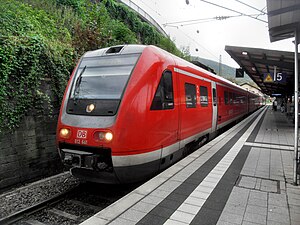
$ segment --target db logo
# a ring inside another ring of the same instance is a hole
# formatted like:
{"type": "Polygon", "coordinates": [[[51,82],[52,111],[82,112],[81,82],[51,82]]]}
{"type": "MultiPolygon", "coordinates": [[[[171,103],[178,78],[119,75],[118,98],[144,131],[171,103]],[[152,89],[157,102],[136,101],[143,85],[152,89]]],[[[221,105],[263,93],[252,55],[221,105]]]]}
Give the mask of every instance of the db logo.
{"type": "Polygon", "coordinates": [[[77,133],[77,138],[86,139],[87,137],[87,131],[85,130],[78,130],[77,133]]]}

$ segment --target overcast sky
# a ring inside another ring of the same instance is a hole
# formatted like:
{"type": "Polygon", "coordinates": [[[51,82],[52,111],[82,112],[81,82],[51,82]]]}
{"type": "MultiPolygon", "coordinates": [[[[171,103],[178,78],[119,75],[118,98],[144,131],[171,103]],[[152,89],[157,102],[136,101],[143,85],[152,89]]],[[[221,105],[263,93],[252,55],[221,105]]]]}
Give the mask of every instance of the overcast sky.
{"type": "Polygon", "coordinates": [[[279,50],[286,51],[294,51],[294,46],[291,39],[271,43],[269,37],[267,19],[267,15],[258,15],[263,13],[259,11],[266,12],[266,0],[188,0],[189,4],[186,3],[187,0],[130,0],[138,5],[155,19],[159,23],[175,42],[178,48],[185,47],[189,47],[191,55],[218,61],[221,55],[222,63],[234,67],[238,67],[234,60],[229,56],[225,50],[225,45],[249,47],[279,50]],[[228,8],[226,9],[207,3],[210,2],[228,8]],[[213,19],[217,17],[230,17],[222,20],[213,19]],[[243,17],[234,10],[244,14],[243,17]],[[245,15],[251,15],[256,18],[251,18],[245,15]]]}

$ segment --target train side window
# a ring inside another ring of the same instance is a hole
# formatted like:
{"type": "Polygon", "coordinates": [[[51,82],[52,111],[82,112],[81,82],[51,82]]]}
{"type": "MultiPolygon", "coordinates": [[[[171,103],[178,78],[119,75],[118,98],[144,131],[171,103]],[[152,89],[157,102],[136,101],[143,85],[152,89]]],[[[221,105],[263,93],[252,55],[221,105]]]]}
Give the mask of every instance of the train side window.
{"type": "Polygon", "coordinates": [[[241,102],[241,96],[238,92],[237,97],[237,103],[240,104],[241,102]]]}
{"type": "Polygon", "coordinates": [[[174,107],[173,87],[172,76],[172,72],[170,71],[164,71],[157,89],[152,102],[150,110],[160,110],[173,109],[174,107]]]}
{"type": "Polygon", "coordinates": [[[213,88],[213,105],[216,106],[217,104],[217,97],[216,90],[217,89],[213,88]]]}
{"type": "Polygon", "coordinates": [[[208,105],[208,94],[207,87],[201,86],[200,86],[200,105],[203,107],[207,107],[208,105]]]}
{"type": "Polygon", "coordinates": [[[189,108],[196,108],[196,85],[187,83],[185,83],[185,89],[186,103],[186,107],[189,108]]]}
{"type": "Polygon", "coordinates": [[[233,93],[229,92],[229,103],[232,104],[233,104],[233,93]]]}
{"type": "Polygon", "coordinates": [[[245,102],[245,96],[243,95],[241,95],[241,104],[244,104],[245,102]]]}
{"type": "Polygon", "coordinates": [[[228,105],[228,101],[229,103],[228,98],[228,92],[226,91],[224,91],[224,97],[225,105],[228,105]]]}

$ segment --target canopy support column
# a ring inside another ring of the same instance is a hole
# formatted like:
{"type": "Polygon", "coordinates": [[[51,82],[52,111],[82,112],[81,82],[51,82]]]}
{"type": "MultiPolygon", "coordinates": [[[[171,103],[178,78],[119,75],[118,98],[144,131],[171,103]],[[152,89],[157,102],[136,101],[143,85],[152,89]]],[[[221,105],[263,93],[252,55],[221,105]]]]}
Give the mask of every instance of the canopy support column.
{"type": "Polygon", "coordinates": [[[298,80],[298,32],[296,28],[295,35],[295,78],[295,96],[294,100],[295,112],[295,132],[294,149],[294,153],[293,172],[293,181],[294,185],[297,185],[297,175],[298,157],[298,141],[299,137],[298,120],[298,110],[299,112],[298,105],[299,101],[298,80]]]}

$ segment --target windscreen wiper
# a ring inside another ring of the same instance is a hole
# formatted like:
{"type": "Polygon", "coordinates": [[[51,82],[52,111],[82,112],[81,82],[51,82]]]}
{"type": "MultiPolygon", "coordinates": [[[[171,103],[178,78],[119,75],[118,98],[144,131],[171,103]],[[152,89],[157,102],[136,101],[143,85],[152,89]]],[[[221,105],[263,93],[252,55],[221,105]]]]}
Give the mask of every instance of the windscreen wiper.
{"type": "Polygon", "coordinates": [[[82,79],[82,76],[85,71],[85,70],[87,66],[84,66],[84,67],[80,73],[76,81],[74,90],[74,94],[73,101],[74,99],[74,104],[77,104],[77,100],[79,95],[79,87],[81,83],[82,79]]]}

